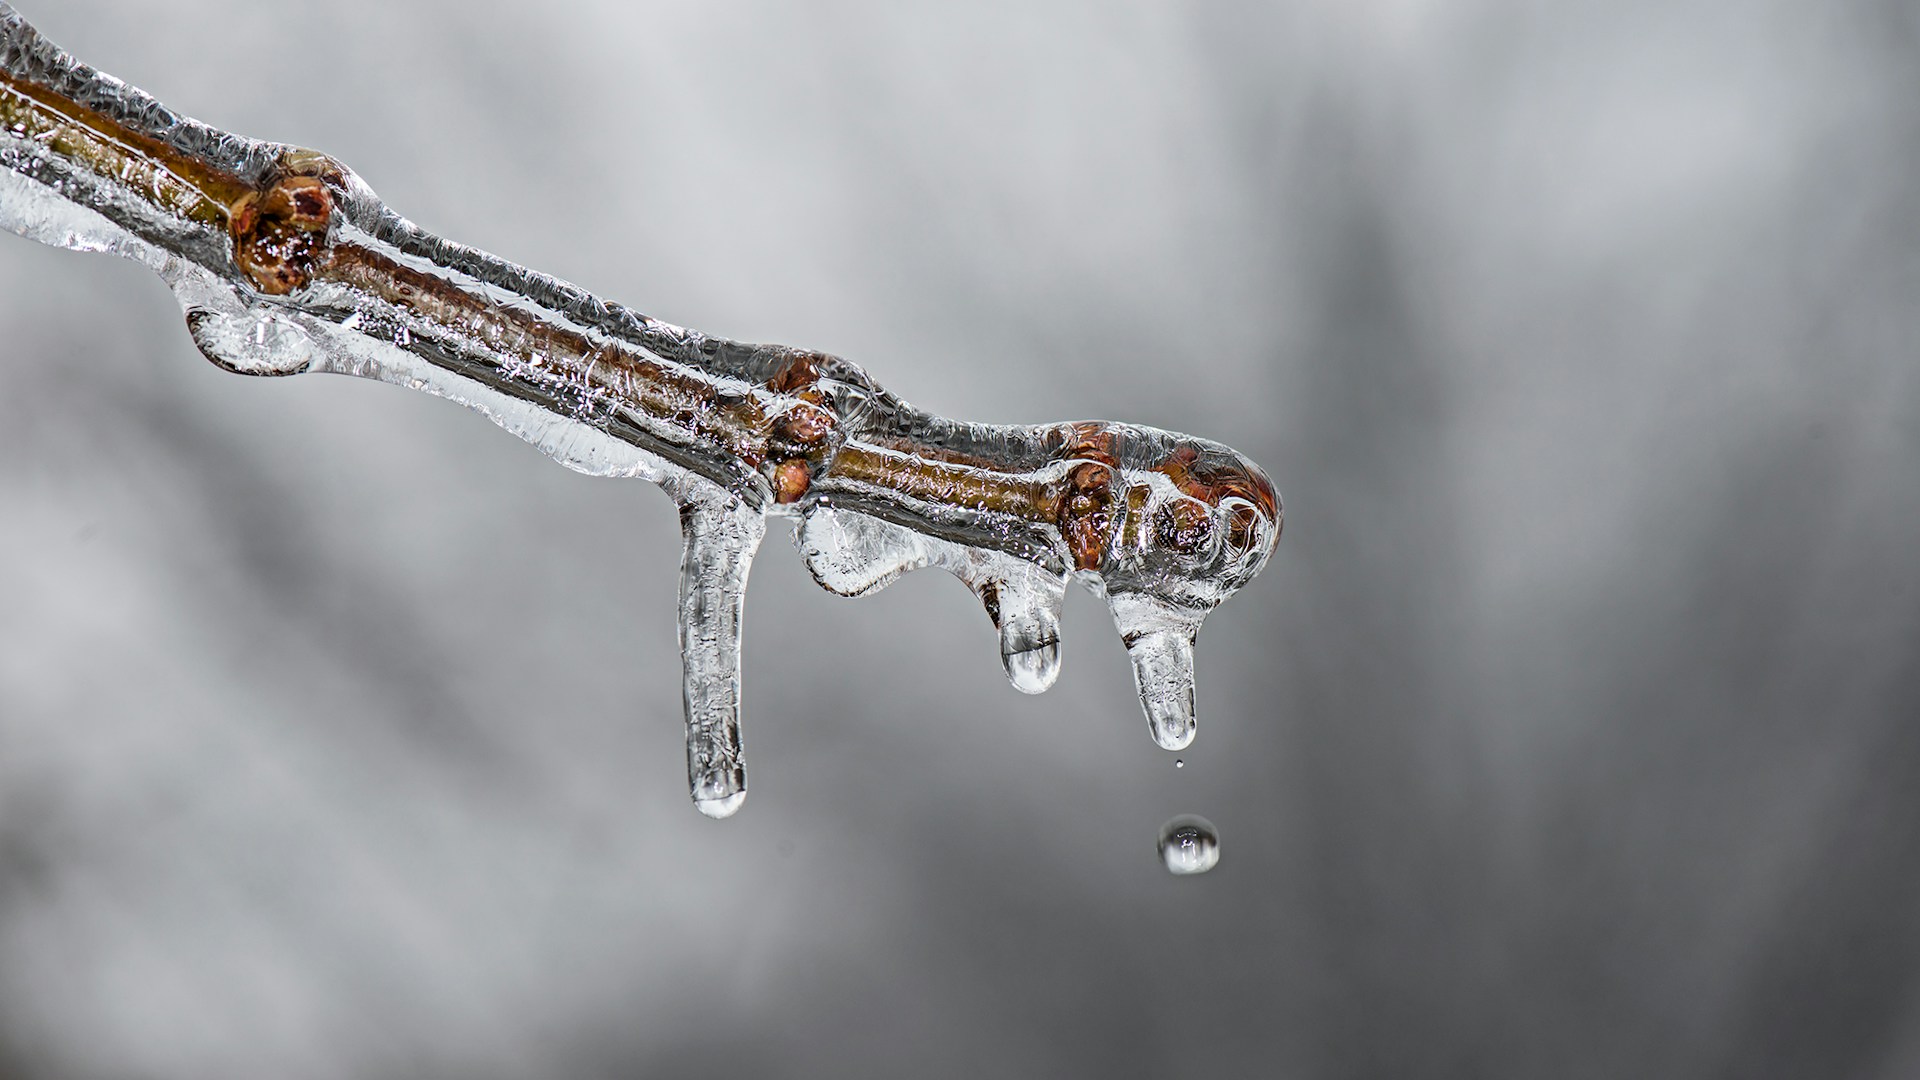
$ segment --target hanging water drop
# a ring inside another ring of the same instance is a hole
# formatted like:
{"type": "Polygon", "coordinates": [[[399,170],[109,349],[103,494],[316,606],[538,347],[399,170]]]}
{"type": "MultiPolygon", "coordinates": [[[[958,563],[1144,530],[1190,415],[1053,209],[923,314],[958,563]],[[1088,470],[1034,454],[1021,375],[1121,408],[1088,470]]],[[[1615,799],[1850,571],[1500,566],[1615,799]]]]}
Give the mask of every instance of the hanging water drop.
{"type": "MultiPolygon", "coordinates": [[[[696,809],[702,814],[713,819],[724,819],[732,816],[744,802],[746,794],[744,787],[730,795],[708,798],[695,797],[694,801],[696,809]]],[[[739,782],[744,786],[744,776],[739,782]]]]}
{"type": "Polygon", "coordinates": [[[1219,842],[1217,830],[1209,820],[1195,815],[1179,815],[1168,821],[1160,830],[1158,844],[1160,853],[1168,871],[1177,876],[1197,875],[1211,870],[1219,861],[1219,842]]]}
{"type": "Polygon", "coordinates": [[[1057,639],[1026,649],[1022,649],[1009,645],[1009,635],[1003,634],[1001,650],[1003,665],[1011,683],[1020,692],[1031,695],[1042,693],[1056,681],[1060,669],[1059,646],[1057,639]]]}
{"type": "Polygon", "coordinates": [[[1065,577],[1053,574],[1016,559],[1003,557],[992,560],[1003,571],[1000,577],[975,586],[999,632],[1002,663],[1012,685],[1023,694],[1040,694],[1051,687],[1060,673],[1060,624],[1064,601],[1065,577]]]}

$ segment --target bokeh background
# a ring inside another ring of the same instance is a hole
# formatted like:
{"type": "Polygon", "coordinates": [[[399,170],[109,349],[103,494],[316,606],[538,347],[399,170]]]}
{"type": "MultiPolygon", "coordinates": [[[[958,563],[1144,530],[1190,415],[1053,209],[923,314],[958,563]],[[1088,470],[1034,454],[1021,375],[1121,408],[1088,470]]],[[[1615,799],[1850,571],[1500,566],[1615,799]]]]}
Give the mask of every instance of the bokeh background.
{"type": "Polygon", "coordinates": [[[1149,740],[1104,608],[1073,595],[1060,685],[1032,700],[1005,685],[988,620],[950,578],[917,574],[862,602],[820,592],[777,533],[755,569],[745,648],[750,801],[727,823],[697,816],[685,796],[673,622],[675,515],[649,486],[574,476],[469,412],[370,382],[229,377],[193,352],[170,294],[136,265],[0,238],[0,1072],[26,1077],[1920,1076],[1920,10],[1901,0],[1323,0],[1191,8],[1161,3],[472,3],[24,0],[25,15],[76,55],[219,127],[332,151],[417,223],[706,332],[834,350],[935,412],[986,421],[1124,418],[1222,439],[1266,464],[1286,496],[1288,531],[1268,572],[1212,618],[1200,640],[1200,734],[1181,771],[1149,740]],[[1225,858],[1210,876],[1174,880],[1156,862],[1156,827],[1180,811],[1219,823],[1225,858]]]}

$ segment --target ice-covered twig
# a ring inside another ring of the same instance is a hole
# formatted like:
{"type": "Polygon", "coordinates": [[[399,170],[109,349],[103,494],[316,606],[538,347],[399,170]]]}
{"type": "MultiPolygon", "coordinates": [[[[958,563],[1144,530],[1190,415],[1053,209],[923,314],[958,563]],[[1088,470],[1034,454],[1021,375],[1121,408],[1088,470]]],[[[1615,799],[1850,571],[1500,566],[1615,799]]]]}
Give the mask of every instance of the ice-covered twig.
{"type": "Polygon", "coordinates": [[[841,595],[864,595],[912,568],[942,566],[977,593],[1000,632],[1002,661],[1015,688],[1038,694],[1057,676],[1063,587],[1074,576],[1106,597],[1132,658],[1136,681],[1155,741],[1175,751],[1193,739],[1193,639],[1204,616],[1263,568],[1281,531],[1281,502],[1262,470],[1224,445],[1155,429],[1101,420],[1021,427],[960,423],[915,410],[844,359],[805,350],[725,341],[655,320],[554,279],[423,232],[387,208],[353,172],[321,153],[226,134],[175,114],[145,94],[66,56],[0,2],[0,226],[49,245],[119,254],[151,266],[177,294],[195,345],[219,367],[249,375],[335,372],[388,381],[465,403],[577,471],[658,482],[679,502],[685,540],[680,607],[690,783],[697,807],[713,817],[733,813],[745,796],[739,717],[740,628],[748,569],[772,513],[799,517],[801,554],[819,584],[841,595]]]}

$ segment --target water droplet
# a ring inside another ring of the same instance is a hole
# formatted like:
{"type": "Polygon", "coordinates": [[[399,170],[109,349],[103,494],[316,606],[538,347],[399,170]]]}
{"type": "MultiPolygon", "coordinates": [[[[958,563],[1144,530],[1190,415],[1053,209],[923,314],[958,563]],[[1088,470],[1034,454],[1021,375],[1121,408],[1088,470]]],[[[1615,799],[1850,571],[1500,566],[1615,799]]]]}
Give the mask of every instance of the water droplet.
{"type": "Polygon", "coordinates": [[[1018,563],[1019,574],[994,582],[988,610],[998,625],[1003,666],[1013,686],[1022,693],[1039,694],[1050,688],[1057,679],[1061,666],[1059,637],[1065,580],[1018,563]]]}
{"type": "Polygon", "coordinates": [[[1175,764],[1176,769],[1183,769],[1185,764],[1184,759],[1176,759],[1175,764]]]}
{"type": "Polygon", "coordinates": [[[1211,870],[1219,861],[1219,839],[1215,826],[1205,818],[1194,815],[1179,815],[1168,821],[1160,830],[1158,843],[1160,852],[1169,872],[1178,876],[1197,875],[1211,870]]]}
{"type": "Polygon", "coordinates": [[[1058,641],[1054,641],[1033,649],[1011,652],[1007,652],[1003,641],[1003,664],[1013,686],[1022,693],[1033,695],[1046,691],[1057,678],[1060,668],[1060,654],[1058,641]]]}

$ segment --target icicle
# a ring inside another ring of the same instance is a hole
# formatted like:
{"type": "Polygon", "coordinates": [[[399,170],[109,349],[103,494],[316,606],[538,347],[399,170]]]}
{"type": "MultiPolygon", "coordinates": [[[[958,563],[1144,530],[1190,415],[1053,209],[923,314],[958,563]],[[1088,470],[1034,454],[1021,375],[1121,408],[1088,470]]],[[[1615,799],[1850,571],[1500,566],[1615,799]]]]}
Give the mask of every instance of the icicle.
{"type": "Polygon", "coordinates": [[[1151,632],[1128,643],[1136,684],[1153,738],[1166,751],[1180,751],[1190,745],[1196,732],[1194,697],[1193,640],[1190,634],[1175,630],[1151,632]]]}
{"type": "Polygon", "coordinates": [[[739,714],[742,619],[748,572],[765,530],[765,513],[746,508],[739,500],[703,480],[677,484],[684,543],[680,585],[679,637],[683,661],[687,750],[690,790],[697,809],[711,818],[726,818],[738,810],[747,795],[739,714]]]}
{"type": "Polygon", "coordinates": [[[1060,672],[1060,624],[1064,604],[1065,576],[1052,574],[1023,561],[1009,558],[1001,563],[1008,572],[1004,577],[989,579],[976,588],[999,632],[1001,661],[1012,685],[1023,694],[1041,694],[1052,686],[1060,672]]]}
{"type": "Polygon", "coordinates": [[[1194,643],[1202,617],[1139,594],[1115,594],[1109,597],[1110,607],[1129,654],[1138,691],[1154,741],[1165,750],[1178,752],[1190,746],[1196,732],[1194,658],[1194,643]]]}

